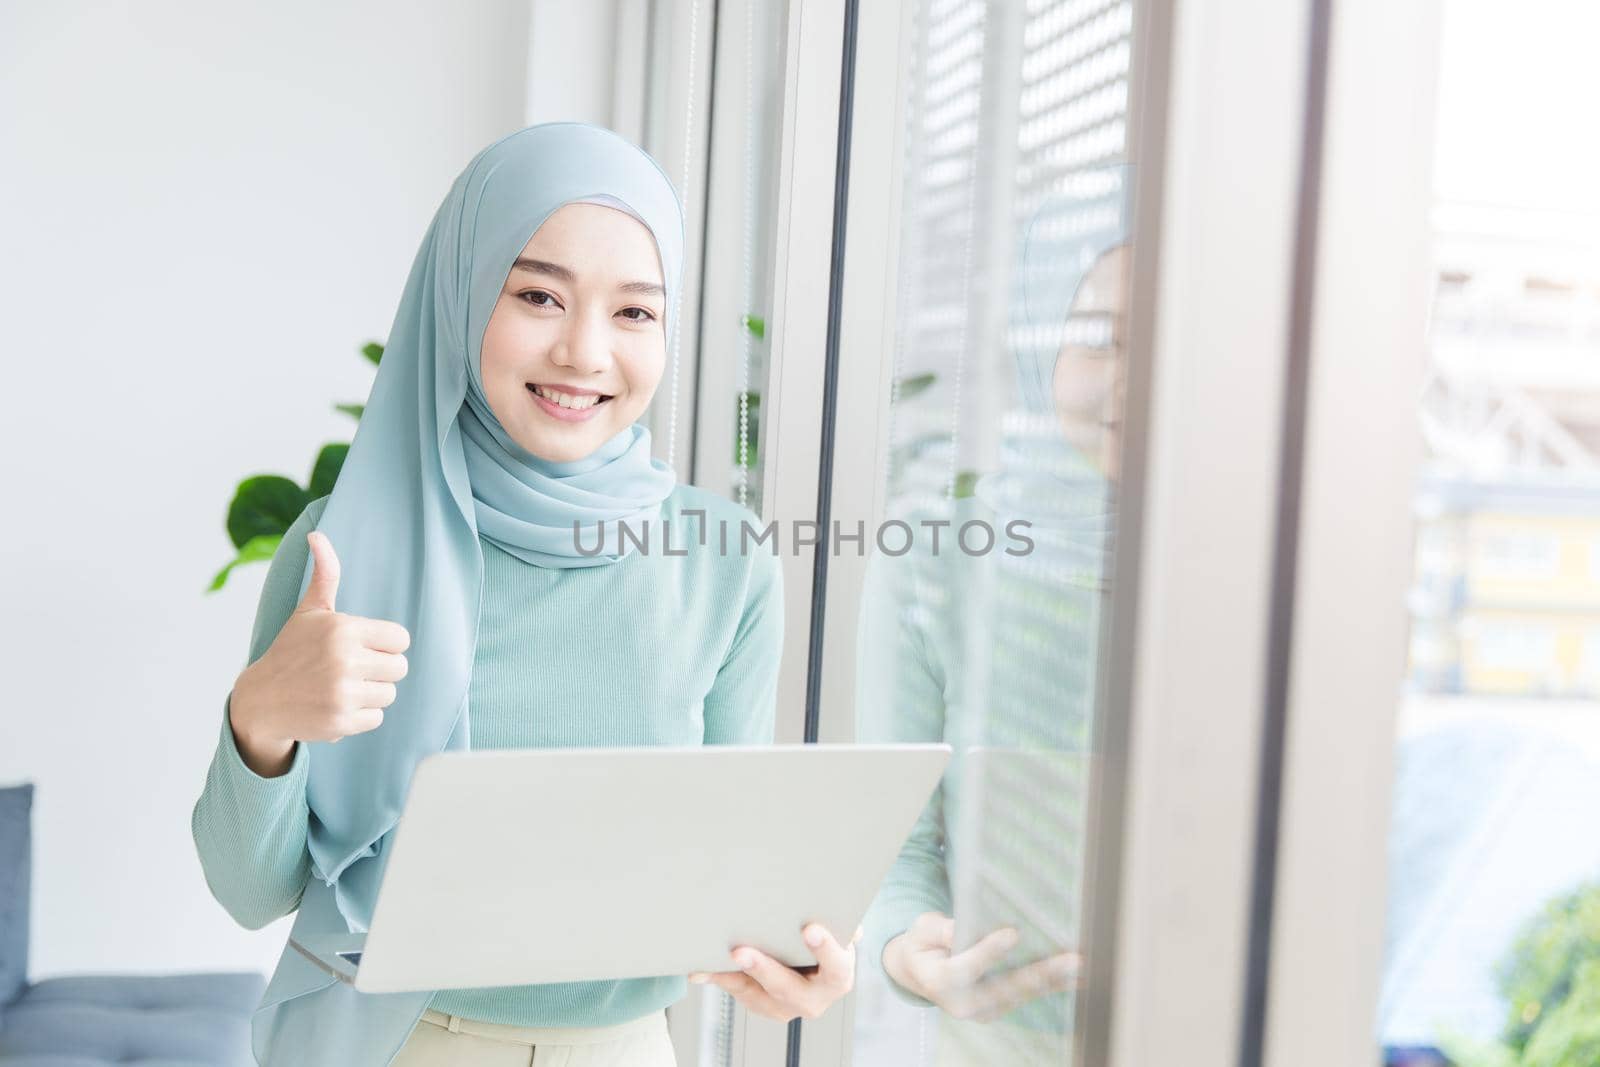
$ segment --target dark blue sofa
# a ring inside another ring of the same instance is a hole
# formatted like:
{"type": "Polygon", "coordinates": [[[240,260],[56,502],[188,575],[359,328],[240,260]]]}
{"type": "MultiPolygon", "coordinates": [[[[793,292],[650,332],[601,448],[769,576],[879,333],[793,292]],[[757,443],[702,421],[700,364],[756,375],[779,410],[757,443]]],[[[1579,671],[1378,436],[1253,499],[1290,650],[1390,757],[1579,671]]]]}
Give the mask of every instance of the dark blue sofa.
{"type": "Polygon", "coordinates": [[[32,785],[0,789],[0,1067],[98,1067],[105,1064],[137,1064],[146,1067],[244,1067],[253,1063],[249,1048],[249,1018],[263,991],[265,981],[257,974],[239,973],[158,976],[100,975],[55,978],[31,984],[27,980],[29,924],[32,785]]]}

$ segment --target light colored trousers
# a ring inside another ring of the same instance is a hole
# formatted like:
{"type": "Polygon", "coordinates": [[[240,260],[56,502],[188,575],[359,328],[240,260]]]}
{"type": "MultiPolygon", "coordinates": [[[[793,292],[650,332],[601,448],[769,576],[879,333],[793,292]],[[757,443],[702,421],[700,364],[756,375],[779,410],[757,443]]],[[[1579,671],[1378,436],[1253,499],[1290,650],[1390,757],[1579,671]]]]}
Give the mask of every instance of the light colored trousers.
{"type": "Polygon", "coordinates": [[[592,1028],[527,1028],[483,1022],[427,1010],[390,1067],[677,1067],[664,1010],[615,1026],[592,1028]]]}

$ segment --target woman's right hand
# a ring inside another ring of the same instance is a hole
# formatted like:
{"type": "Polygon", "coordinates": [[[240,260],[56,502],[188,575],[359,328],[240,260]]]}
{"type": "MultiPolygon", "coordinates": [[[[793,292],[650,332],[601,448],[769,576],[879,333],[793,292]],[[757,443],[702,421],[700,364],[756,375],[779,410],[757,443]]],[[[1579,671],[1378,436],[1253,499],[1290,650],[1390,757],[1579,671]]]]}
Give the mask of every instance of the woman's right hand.
{"type": "Polygon", "coordinates": [[[988,973],[1017,945],[1018,933],[1011,928],[996,929],[962,952],[952,953],[955,930],[954,919],[934,910],[920,914],[906,932],[895,937],[885,947],[882,960],[886,973],[903,988],[930,1001],[954,1017],[987,1022],[1000,1017],[1021,1004],[1047,994],[1076,987],[1083,960],[1077,952],[1063,952],[996,975],[988,973]]]}
{"type": "Polygon", "coordinates": [[[404,652],[411,638],[405,627],[395,622],[339,613],[334,608],[341,567],[331,543],[321,531],[311,531],[306,538],[313,558],[313,573],[305,594],[264,654],[241,673],[231,694],[230,721],[241,757],[254,772],[266,778],[283,774],[291,763],[296,741],[333,741],[377,728],[383,722],[384,709],[396,699],[395,683],[408,673],[404,652]]]}

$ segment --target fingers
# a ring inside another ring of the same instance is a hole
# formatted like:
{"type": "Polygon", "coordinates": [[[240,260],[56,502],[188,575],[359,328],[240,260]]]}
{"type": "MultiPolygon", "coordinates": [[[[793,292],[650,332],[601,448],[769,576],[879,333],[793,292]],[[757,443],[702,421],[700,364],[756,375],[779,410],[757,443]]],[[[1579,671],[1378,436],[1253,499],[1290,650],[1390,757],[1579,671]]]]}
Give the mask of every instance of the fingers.
{"type": "Polygon", "coordinates": [[[383,652],[368,648],[363,650],[356,658],[357,668],[364,679],[372,681],[396,682],[404,678],[408,672],[408,662],[405,656],[393,653],[383,652]]]}
{"type": "Polygon", "coordinates": [[[1084,958],[1080,952],[1066,951],[1050,957],[1044,961],[1053,979],[1052,988],[1081,988],[1084,983],[1084,958]]]}
{"type": "Polygon", "coordinates": [[[363,681],[354,685],[352,690],[354,694],[353,704],[361,709],[383,709],[394,703],[397,695],[397,688],[394,683],[381,681],[363,681]]]}
{"type": "MultiPolygon", "coordinates": [[[[340,576],[340,564],[329,538],[318,529],[306,534],[313,561],[312,577],[297,610],[320,610],[334,612],[340,576]]],[[[410,632],[401,624],[383,619],[354,617],[359,638],[364,646],[384,653],[402,653],[410,646],[410,632]]]]}
{"type": "Polygon", "coordinates": [[[812,981],[840,994],[847,992],[852,988],[856,965],[855,940],[851,940],[849,949],[840,945],[831,933],[819,923],[811,923],[803,931],[803,936],[817,958],[819,969],[812,981]]]}
{"type": "Polygon", "coordinates": [[[380,708],[360,708],[341,712],[324,724],[306,732],[306,736],[299,740],[336,743],[345,737],[368,732],[382,725],[386,713],[380,708]]]}
{"type": "Polygon", "coordinates": [[[993,981],[1004,983],[1008,991],[1016,994],[1019,1000],[1031,999],[1053,992],[1064,991],[1078,986],[1082,968],[1082,956],[1075,952],[1065,952],[1036,961],[995,977],[993,981]]]}
{"type": "Polygon", "coordinates": [[[952,955],[948,962],[948,973],[950,981],[957,985],[974,985],[998,964],[1018,944],[1019,936],[1017,930],[1007,927],[992,932],[967,949],[952,955]]]}
{"type": "Polygon", "coordinates": [[[402,653],[410,646],[410,632],[401,624],[388,620],[362,617],[358,617],[358,634],[364,647],[386,653],[402,653]]]}
{"type": "Polygon", "coordinates": [[[313,561],[312,577],[297,610],[317,610],[334,611],[340,572],[339,562],[330,540],[320,531],[313,530],[306,535],[313,561]]]}
{"type": "Polygon", "coordinates": [[[1051,993],[1074,988],[1081,973],[1082,959],[1078,953],[1064,952],[985,979],[973,992],[973,1019],[990,1022],[1020,1005],[1051,993]]]}
{"type": "Polygon", "coordinates": [[[777,1000],[793,1004],[797,1006],[808,999],[808,980],[772,957],[749,946],[741,946],[732,953],[734,961],[744,972],[777,1000]]]}
{"type": "Polygon", "coordinates": [[[740,972],[715,972],[706,976],[706,981],[726,991],[748,1009],[766,1017],[783,1020],[793,1018],[796,1012],[786,1010],[758,983],[748,975],[740,972]]]}
{"type": "Polygon", "coordinates": [[[815,974],[808,977],[750,946],[738,946],[730,955],[741,970],[730,972],[693,972],[686,977],[691,984],[712,984],[724,990],[751,1010],[774,1019],[790,1020],[796,1017],[811,1019],[819,1018],[830,1004],[852,990],[856,966],[856,946],[864,932],[858,926],[847,946],[842,946],[824,925],[813,922],[804,927],[802,935],[818,960],[815,974]]]}
{"type": "Polygon", "coordinates": [[[917,916],[909,930],[918,948],[952,948],[954,939],[955,927],[953,918],[934,911],[928,911],[917,916]]]}

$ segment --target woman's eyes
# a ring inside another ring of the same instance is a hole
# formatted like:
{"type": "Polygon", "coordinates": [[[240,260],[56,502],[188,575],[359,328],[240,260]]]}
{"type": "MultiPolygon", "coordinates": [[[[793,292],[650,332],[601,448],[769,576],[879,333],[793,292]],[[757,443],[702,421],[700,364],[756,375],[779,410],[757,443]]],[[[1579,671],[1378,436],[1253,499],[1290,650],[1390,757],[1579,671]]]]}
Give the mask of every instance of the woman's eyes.
{"type": "MultiPolygon", "coordinates": [[[[536,307],[559,307],[560,305],[550,292],[534,289],[517,294],[519,298],[536,307]]],[[[637,306],[630,306],[617,313],[631,322],[646,323],[655,320],[656,316],[648,309],[637,306]]]]}

